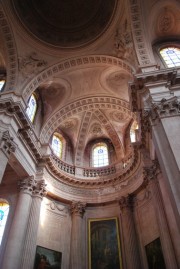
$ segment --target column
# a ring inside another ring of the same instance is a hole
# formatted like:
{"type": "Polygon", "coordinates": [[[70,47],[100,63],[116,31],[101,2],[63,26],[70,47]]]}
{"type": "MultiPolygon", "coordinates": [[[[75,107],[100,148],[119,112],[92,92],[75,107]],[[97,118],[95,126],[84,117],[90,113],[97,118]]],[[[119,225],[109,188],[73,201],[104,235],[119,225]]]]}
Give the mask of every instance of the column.
{"type": "Polygon", "coordinates": [[[82,225],[83,225],[82,221],[83,215],[85,211],[85,204],[84,204],[80,202],[72,202],[71,207],[72,220],[71,237],[71,241],[70,260],[70,268],[73,269],[79,269],[83,268],[83,258],[82,239],[82,225]]]}
{"type": "Polygon", "coordinates": [[[13,138],[11,138],[8,131],[4,131],[6,132],[1,133],[0,144],[0,176],[0,183],[1,183],[4,173],[6,166],[8,162],[9,157],[11,153],[11,152],[15,152],[16,146],[16,145],[13,140],[13,138]]]}
{"type": "Polygon", "coordinates": [[[126,265],[126,269],[141,269],[140,257],[139,252],[139,248],[136,231],[133,213],[133,196],[131,195],[126,196],[128,197],[122,197],[119,201],[120,206],[121,210],[122,228],[123,237],[123,241],[125,252],[126,265]]]}
{"type": "Polygon", "coordinates": [[[157,171],[158,167],[157,166],[157,162],[154,162],[152,166],[150,167],[145,167],[144,170],[145,181],[148,182],[149,187],[153,197],[153,202],[154,208],[156,215],[159,228],[160,237],[166,266],[166,269],[178,269],[173,247],[172,242],[170,236],[169,229],[167,223],[166,217],[163,206],[161,194],[159,187],[159,184],[157,180],[157,176],[158,172],[157,171]]]}
{"type": "Polygon", "coordinates": [[[19,269],[22,257],[22,252],[24,244],[25,235],[27,227],[30,210],[30,208],[32,200],[32,194],[34,187],[36,183],[33,177],[29,177],[19,182],[20,191],[16,207],[15,212],[10,231],[5,251],[2,265],[2,269],[19,269]]]}
{"type": "Polygon", "coordinates": [[[31,208],[30,211],[29,219],[26,233],[25,242],[22,254],[22,263],[20,268],[23,269],[33,269],[34,262],[36,249],[37,236],[39,223],[40,212],[42,199],[47,194],[46,190],[45,185],[46,187],[44,180],[37,182],[37,184],[33,191],[31,208]]]}

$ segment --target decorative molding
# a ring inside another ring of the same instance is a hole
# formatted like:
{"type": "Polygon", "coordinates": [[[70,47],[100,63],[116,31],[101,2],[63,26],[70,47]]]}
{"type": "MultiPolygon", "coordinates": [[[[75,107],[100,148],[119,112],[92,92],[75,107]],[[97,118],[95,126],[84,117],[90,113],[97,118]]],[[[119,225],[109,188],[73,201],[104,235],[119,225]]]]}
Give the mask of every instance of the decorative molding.
{"type": "Polygon", "coordinates": [[[11,91],[14,90],[15,87],[18,70],[17,59],[16,46],[14,38],[13,33],[12,31],[6,15],[4,11],[2,6],[0,6],[0,26],[3,36],[5,44],[5,47],[7,51],[8,59],[7,61],[8,65],[7,70],[6,68],[7,75],[6,79],[5,90],[11,91]]]}
{"type": "Polygon", "coordinates": [[[141,8],[141,4],[139,0],[129,0],[130,10],[131,17],[131,21],[133,37],[136,49],[136,52],[140,65],[143,65],[142,66],[151,64],[151,60],[149,56],[150,54],[150,52],[147,46],[145,34],[143,27],[142,16],[141,8]]]}
{"type": "Polygon", "coordinates": [[[72,215],[77,215],[83,217],[83,216],[85,212],[86,205],[85,203],[73,201],[70,206],[70,211],[72,215]]]}
{"type": "Polygon", "coordinates": [[[0,141],[0,147],[6,156],[9,157],[9,156],[13,151],[14,153],[17,147],[16,143],[14,142],[12,137],[10,136],[9,131],[5,131],[4,133],[3,131],[0,141]]]}
{"type": "Polygon", "coordinates": [[[69,59],[56,64],[37,75],[25,88],[23,92],[23,97],[27,100],[29,97],[36,89],[40,84],[46,81],[61,72],[66,71],[69,69],[80,67],[86,67],[87,65],[96,64],[101,65],[99,64],[105,65],[116,66],[123,69],[124,70],[131,74],[135,71],[133,69],[131,66],[120,59],[114,57],[102,55],[90,55],[90,56],[74,58],[69,59]]]}

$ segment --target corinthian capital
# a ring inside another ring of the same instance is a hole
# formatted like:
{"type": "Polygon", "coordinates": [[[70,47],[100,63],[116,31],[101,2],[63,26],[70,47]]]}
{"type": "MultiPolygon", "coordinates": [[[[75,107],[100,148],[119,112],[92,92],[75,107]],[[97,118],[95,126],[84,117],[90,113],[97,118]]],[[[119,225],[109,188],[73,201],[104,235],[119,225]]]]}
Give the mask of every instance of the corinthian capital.
{"type": "Polygon", "coordinates": [[[85,211],[86,204],[81,202],[77,202],[73,201],[70,207],[71,214],[73,214],[78,215],[82,217],[85,211]]]}
{"type": "Polygon", "coordinates": [[[159,164],[157,160],[154,160],[151,166],[145,167],[144,166],[143,172],[144,178],[144,182],[147,182],[147,184],[150,180],[155,179],[156,179],[158,174],[159,174],[160,170],[159,164]]]}
{"type": "Polygon", "coordinates": [[[47,195],[47,191],[45,181],[43,180],[39,181],[37,181],[35,188],[34,186],[33,195],[36,196],[40,196],[38,197],[42,198],[47,195]]]}
{"type": "Polygon", "coordinates": [[[163,98],[160,102],[153,103],[152,106],[152,110],[157,116],[157,117],[161,118],[165,118],[166,117],[180,115],[180,100],[179,102],[176,96],[173,97],[168,99],[163,98]]]}
{"type": "Polygon", "coordinates": [[[119,204],[122,211],[126,209],[131,210],[133,210],[134,198],[135,197],[131,194],[127,195],[129,196],[122,196],[119,200],[119,204]]]}
{"type": "Polygon", "coordinates": [[[33,191],[36,185],[36,179],[35,181],[34,176],[29,176],[31,177],[28,177],[19,181],[18,184],[18,185],[20,189],[20,191],[28,192],[28,193],[32,194],[33,191]]]}

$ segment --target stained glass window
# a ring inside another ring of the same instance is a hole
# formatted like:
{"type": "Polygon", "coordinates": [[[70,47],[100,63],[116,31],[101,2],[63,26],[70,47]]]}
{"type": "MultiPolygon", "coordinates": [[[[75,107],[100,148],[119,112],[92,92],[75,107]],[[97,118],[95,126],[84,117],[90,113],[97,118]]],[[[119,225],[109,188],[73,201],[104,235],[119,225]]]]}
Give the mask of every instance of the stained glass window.
{"type": "Polygon", "coordinates": [[[5,80],[0,80],[0,91],[1,91],[5,83],[5,80]]]}
{"type": "Polygon", "coordinates": [[[1,244],[3,235],[5,228],[6,223],[9,211],[9,205],[8,203],[3,201],[4,202],[0,201],[0,246],[1,244]]]}
{"type": "Polygon", "coordinates": [[[108,150],[107,145],[104,143],[100,143],[96,144],[93,148],[92,157],[92,163],[93,167],[100,167],[104,166],[109,165],[109,161],[108,150]]]}
{"type": "Polygon", "coordinates": [[[51,144],[54,154],[60,158],[62,157],[62,142],[61,137],[58,133],[54,133],[53,137],[52,138],[52,144],[51,144]]]}
{"type": "Polygon", "coordinates": [[[180,66],[180,48],[174,47],[167,47],[162,49],[161,48],[160,53],[168,68],[169,67],[176,67],[180,66]]]}
{"type": "Polygon", "coordinates": [[[31,122],[35,121],[34,120],[35,115],[36,113],[37,107],[37,103],[36,98],[34,94],[32,94],[30,98],[28,103],[28,107],[26,111],[27,114],[31,122]]]}

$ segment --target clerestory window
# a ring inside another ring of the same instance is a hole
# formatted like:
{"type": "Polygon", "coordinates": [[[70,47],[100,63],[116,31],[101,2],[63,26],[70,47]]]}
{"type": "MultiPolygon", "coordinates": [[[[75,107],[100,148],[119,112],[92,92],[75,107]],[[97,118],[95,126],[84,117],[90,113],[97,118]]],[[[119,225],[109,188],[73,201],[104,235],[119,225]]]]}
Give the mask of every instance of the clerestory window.
{"type": "Polygon", "coordinates": [[[171,68],[172,67],[179,67],[180,65],[180,48],[173,46],[170,46],[160,49],[160,54],[165,63],[167,67],[171,68]]]}
{"type": "Polygon", "coordinates": [[[51,142],[52,149],[55,155],[60,158],[62,157],[62,146],[63,148],[62,138],[60,134],[58,133],[54,133],[52,139],[52,144],[51,142]]]}
{"type": "Polygon", "coordinates": [[[97,145],[96,143],[92,149],[92,166],[95,167],[102,167],[108,165],[109,165],[109,157],[108,148],[106,144],[107,143],[97,143],[97,145]]]}
{"type": "Polygon", "coordinates": [[[27,110],[26,108],[26,113],[31,122],[35,121],[34,120],[37,109],[37,103],[36,96],[33,94],[32,94],[29,100],[27,110]]]}

